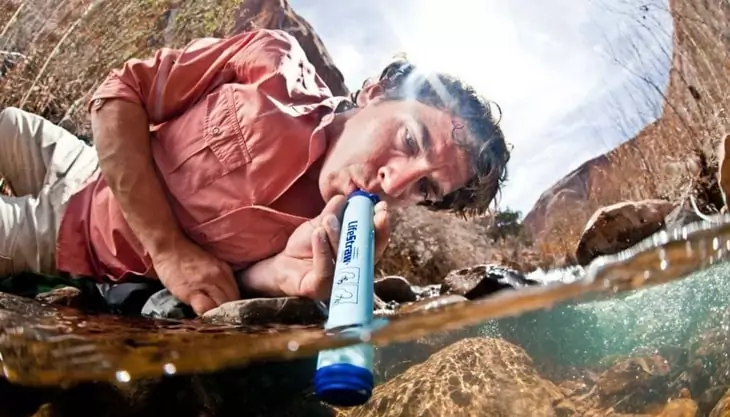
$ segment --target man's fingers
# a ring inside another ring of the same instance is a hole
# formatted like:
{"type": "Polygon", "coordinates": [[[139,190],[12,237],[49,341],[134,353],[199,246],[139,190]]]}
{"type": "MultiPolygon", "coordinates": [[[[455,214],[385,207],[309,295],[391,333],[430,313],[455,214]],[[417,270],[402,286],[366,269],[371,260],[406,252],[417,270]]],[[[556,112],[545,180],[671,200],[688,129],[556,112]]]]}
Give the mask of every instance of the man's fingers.
{"type": "Polygon", "coordinates": [[[223,288],[224,285],[220,283],[211,283],[202,288],[201,292],[205,293],[215,304],[216,307],[227,302],[236,300],[236,297],[229,297],[226,293],[223,288]]]}
{"type": "Polygon", "coordinates": [[[333,259],[336,258],[338,249],[341,230],[341,223],[339,219],[334,215],[330,215],[325,218],[324,223],[324,229],[326,233],[328,242],[329,243],[333,259]]]}
{"type": "Polygon", "coordinates": [[[199,316],[208,311],[218,306],[218,305],[215,301],[202,291],[194,291],[189,297],[189,304],[196,314],[199,316]]]}
{"type": "Polygon", "coordinates": [[[374,215],[375,241],[375,254],[376,260],[380,258],[387,246],[389,241],[391,231],[390,228],[390,218],[387,209],[387,204],[382,201],[375,206],[374,215]]]}
{"type": "Polygon", "coordinates": [[[314,296],[318,299],[326,299],[334,272],[334,258],[328,239],[326,230],[323,228],[319,228],[314,231],[312,238],[313,258],[313,267],[312,276],[315,281],[311,287],[315,292],[314,296]]]}

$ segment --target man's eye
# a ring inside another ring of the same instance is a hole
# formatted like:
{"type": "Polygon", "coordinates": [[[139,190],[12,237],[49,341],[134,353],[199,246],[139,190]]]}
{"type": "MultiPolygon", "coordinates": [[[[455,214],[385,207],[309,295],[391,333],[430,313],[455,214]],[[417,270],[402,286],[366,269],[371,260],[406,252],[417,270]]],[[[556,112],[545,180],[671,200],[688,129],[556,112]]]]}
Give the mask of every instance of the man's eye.
{"type": "Polygon", "coordinates": [[[408,150],[414,153],[418,151],[418,143],[408,129],[407,131],[406,129],[405,136],[405,143],[408,150]]]}

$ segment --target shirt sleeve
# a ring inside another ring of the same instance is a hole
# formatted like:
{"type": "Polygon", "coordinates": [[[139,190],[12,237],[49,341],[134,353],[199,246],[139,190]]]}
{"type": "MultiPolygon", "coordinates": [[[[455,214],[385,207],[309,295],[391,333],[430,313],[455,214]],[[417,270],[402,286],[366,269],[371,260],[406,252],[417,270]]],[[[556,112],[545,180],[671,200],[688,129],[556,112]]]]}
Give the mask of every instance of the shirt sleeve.
{"type": "Polygon", "coordinates": [[[236,35],[226,39],[206,38],[194,40],[182,49],[162,48],[155,53],[153,57],[144,60],[132,59],[124,63],[121,68],[113,70],[96,90],[91,98],[91,106],[98,105],[107,99],[121,99],[140,104],[145,109],[152,124],[159,124],[178,116],[216,87],[229,82],[249,83],[280,78],[286,83],[294,81],[299,86],[289,86],[292,93],[304,86],[308,81],[311,85],[304,89],[315,95],[330,95],[329,90],[318,75],[304,77],[304,65],[300,63],[300,68],[290,64],[296,61],[306,62],[311,67],[296,40],[290,35],[282,31],[261,29],[236,35]]]}

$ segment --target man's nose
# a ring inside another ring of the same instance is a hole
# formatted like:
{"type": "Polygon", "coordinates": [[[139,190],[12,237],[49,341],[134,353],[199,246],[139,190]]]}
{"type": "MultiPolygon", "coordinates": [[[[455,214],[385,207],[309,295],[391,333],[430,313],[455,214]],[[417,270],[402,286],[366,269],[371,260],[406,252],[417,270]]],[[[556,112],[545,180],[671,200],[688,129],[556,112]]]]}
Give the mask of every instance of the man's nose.
{"type": "Polygon", "coordinates": [[[424,174],[414,167],[402,167],[384,166],[379,171],[379,177],[383,192],[392,198],[404,198],[408,196],[414,185],[424,174]]]}

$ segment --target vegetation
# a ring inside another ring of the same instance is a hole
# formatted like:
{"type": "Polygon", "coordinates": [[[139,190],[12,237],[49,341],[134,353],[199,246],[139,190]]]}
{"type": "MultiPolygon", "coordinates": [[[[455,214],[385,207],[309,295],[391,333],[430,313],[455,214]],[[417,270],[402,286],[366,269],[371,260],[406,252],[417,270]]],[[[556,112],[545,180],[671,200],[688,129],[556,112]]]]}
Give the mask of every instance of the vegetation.
{"type": "MultiPolygon", "coordinates": [[[[661,68],[662,62],[670,61],[672,65],[668,85],[664,88],[645,78],[636,76],[636,91],[645,86],[662,92],[663,104],[656,112],[659,116],[656,121],[645,127],[637,136],[608,153],[610,164],[607,168],[592,170],[588,183],[589,193],[586,199],[578,204],[561,205],[550,211],[547,227],[541,232],[537,243],[543,255],[558,258],[571,255],[587,221],[597,208],[623,201],[659,198],[679,202],[691,192],[697,195],[706,211],[719,211],[722,203],[715,177],[718,163],[716,149],[729,130],[728,108],[730,108],[730,28],[727,23],[730,19],[730,8],[724,3],[712,3],[696,0],[669,0],[674,25],[672,51],[654,44],[651,52],[636,45],[629,45],[634,51],[653,55],[642,60],[657,68],[661,68]]],[[[638,23],[653,31],[664,30],[647,19],[647,12],[663,6],[653,3],[636,9],[635,18],[638,23]]],[[[616,109],[618,124],[631,117],[616,109]]],[[[633,100],[644,100],[642,96],[633,100]]]]}

